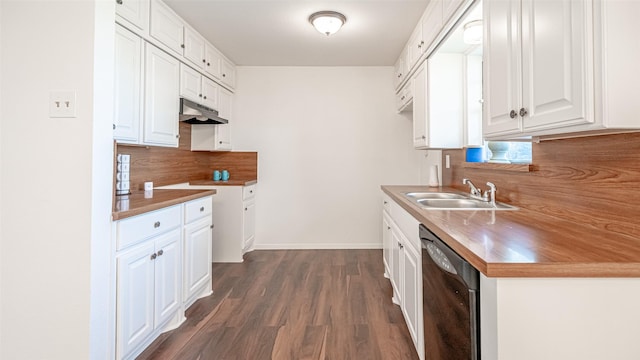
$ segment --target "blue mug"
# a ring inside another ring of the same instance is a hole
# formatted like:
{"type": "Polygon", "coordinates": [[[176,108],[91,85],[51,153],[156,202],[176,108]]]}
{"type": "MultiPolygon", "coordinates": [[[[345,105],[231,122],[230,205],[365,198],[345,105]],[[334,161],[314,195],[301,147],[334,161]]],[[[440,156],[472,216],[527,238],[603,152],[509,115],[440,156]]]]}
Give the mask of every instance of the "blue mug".
{"type": "Polygon", "coordinates": [[[220,181],[221,179],[221,172],[219,170],[215,170],[213,173],[213,180],[216,181],[220,181]]]}
{"type": "Polygon", "coordinates": [[[222,181],[228,181],[230,176],[229,172],[227,170],[223,170],[222,173],[222,181]]]}

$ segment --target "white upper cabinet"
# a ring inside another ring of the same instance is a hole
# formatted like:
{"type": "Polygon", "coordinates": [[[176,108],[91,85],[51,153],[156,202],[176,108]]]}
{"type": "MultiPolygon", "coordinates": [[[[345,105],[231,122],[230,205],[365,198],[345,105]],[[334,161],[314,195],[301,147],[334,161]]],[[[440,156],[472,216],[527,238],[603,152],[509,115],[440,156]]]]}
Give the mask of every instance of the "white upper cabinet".
{"type": "Polygon", "coordinates": [[[431,57],[418,69],[413,78],[413,111],[414,133],[414,147],[418,149],[430,149],[459,148],[463,147],[464,93],[463,88],[464,84],[463,77],[464,56],[460,54],[436,54],[431,57]]]}
{"type": "Polygon", "coordinates": [[[138,143],[140,140],[140,131],[142,115],[142,90],[143,66],[142,62],[143,54],[143,42],[141,38],[121,26],[116,25],[115,41],[114,98],[114,138],[120,142],[127,143],[138,143]]]}
{"type": "Polygon", "coordinates": [[[205,45],[205,57],[206,61],[204,70],[208,74],[219,80],[221,77],[222,55],[212,46],[207,43],[205,45]]]}
{"type": "Polygon", "coordinates": [[[177,147],[178,143],[180,76],[180,62],[155,46],[147,43],[145,47],[145,105],[143,143],[150,145],[177,147]]]}
{"type": "Polygon", "coordinates": [[[405,50],[401,53],[394,66],[394,84],[396,89],[398,89],[402,83],[407,74],[406,63],[406,47],[405,50]]]}
{"type": "Polygon", "coordinates": [[[221,65],[221,77],[220,79],[223,85],[225,85],[231,89],[235,89],[235,81],[236,71],[235,67],[232,63],[227,60],[223,58],[221,65]]]}
{"type": "Polygon", "coordinates": [[[181,63],[180,66],[180,96],[196,102],[214,110],[218,110],[218,92],[220,87],[212,80],[207,78],[186,65],[181,63]]]}
{"type": "Polygon", "coordinates": [[[410,69],[414,67],[420,58],[423,53],[423,47],[424,43],[422,31],[422,26],[417,26],[411,36],[407,44],[407,56],[408,68],[410,69]]]}
{"type": "Polygon", "coordinates": [[[150,35],[178,55],[183,56],[184,40],[184,23],[181,18],[176,15],[170,8],[161,1],[157,0],[152,0],[151,5],[151,18],[150,35]]]}
{"type": "Polygon", "coordinates": [[[203,94],[202,104],[209,108],[214,109],[219,111],[219,92],[221,88],[214,81],[202,76],[202,96],[203,94]]]}
{"type": "Polygon", "coordinates": [[[205,40],[200,34],[188,27],[185,27],[184,32],[184,57],[195,65],[199,68],[204,69],[206,64],[205,53],[205,40]]]}
{"type": "Polygon", "coordinates": [[[425,44],[425,52],[430,53],[437,44],[434,42],[442,29],[443,25],[443,0],[431,0],[429,3],[423,17],[422,21],[420,25],[422,29],[422,34],[425,44]]]}
{"type": "MultiPolygon", "coordinates": [[[[623,40],[635,23],[627,14],[639,11],[640,7],[634,2],[513,0],[513,1],[484,1],[485,30],[484,117],[484,136],[491,139],[503,139],[512,137],[557,135],[596,130],[640,128],[640,122],[634,121],[637,105],[623,116],[608,116],[605,109],[620,108],[612,104],[622,97],[639,90],[639,76],[628,70],[636,67],[635,61],[640,53],[640,45],[623,40]],[[610,12],[616,12],[616,18],[609,17],[610,12]]],[[[627,97],[629,104],[636,103],[627,97]]]]}
{"type": "Polygon", "coordinates": [[[116,0],[116,20],[127,25],[132,25],[143,32],[148,31],[149,25],[149,10],[150,4],[149,0],[116,0]]]}
{"type": "Polygon", "coordinates": [[[485,63],[487,64],[485,102],[488,113],[484,127],[486,135],[510,134],[584,123],[592,121],[589,111],[590,100],[588,83],[592,65],[589,42],[591,37],[590,4],[586,1],[516,1],[504,2],[484,1],[487,40],[485,63]]]}

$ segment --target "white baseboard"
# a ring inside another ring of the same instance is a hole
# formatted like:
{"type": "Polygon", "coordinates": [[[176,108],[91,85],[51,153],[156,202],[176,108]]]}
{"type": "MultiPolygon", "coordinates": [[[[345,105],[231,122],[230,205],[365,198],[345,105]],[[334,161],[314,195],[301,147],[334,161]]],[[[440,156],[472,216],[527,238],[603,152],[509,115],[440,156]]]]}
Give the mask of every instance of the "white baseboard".
{"type": "Polygon", "coordinates": [[[319,250],[342,249],[382,249],[382,243],[323,243],[319,244],[303,243],[292,243],[290,244],[255,244],[254,250],[311,250],[315,249],[319,250]]]}

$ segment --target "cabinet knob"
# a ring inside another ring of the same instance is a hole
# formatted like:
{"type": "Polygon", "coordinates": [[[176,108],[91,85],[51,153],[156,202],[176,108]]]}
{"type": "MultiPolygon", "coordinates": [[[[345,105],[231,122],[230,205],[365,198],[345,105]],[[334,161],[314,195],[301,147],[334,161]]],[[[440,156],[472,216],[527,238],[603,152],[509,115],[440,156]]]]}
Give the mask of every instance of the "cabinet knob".
{"type": "Polygon", "coordinates": [[[112,126],[114,131],[116,128],[116,124],[113,124],[112,126]]]}
{"type": "Polygon", "coordinates": [[[254,193],[253,192],[253,190],[250,190],[250,194],[254,193]]]}
{"type": "Polygon", "coordinates": [[[177,135],[174,137],[179,138],[179,134],[175,134],[177,135]]]}
{"type": "Polygon", "coordinates": [[[160,221],[158,221],[154,223],[154,228],[159,228],[161,224],[160,221]]]}
{"type": "Polygon", "coordinates": [[[205,208],[203,207],[201,207],[200,210],[200,212],[203,212],[205,208]]]}
{"type": "Polygon", "coordinates": [[[150,257],[151,260],[155,260],[157,258],[157,254],[155,253],[153,253],[150,257]]]}
{"type": "Polygon", "coordinates": [[[186,45],[182,44],[179,46],[184,49],[186,47],[184,46],[186,45]]]}
{"type": "Polygon", "coordinates": [[[249,208],[245,207],[244,210],[247,211],[248,209],[249,208]]]}
{"type": "Polygon", "coordinates": [[[226,77],[226,73],[225,75],[223,72],[222,77],[226,77]]]}
{"type": "Polygon", "coordinates": [[[210,224],[210,229],[213,229],[214,227],[213,223],[211,226],[210,224]]]}
{"type": "Polygon", "coordinates": [[[210,66],[210,63],[208,62],[205,64],[208,66],[210,66]]]}
{"type": "Polygon", "coordinates": [[[124,4],[123,3],[123,0],[116,0],[116,3],[120,5],[124,4]]]}
{"type": "Polygon", "coordinates": [[[157,254],[158,256],[162,256],[163,254],[163,250],[161,250],[163,249],[159,250],[157,254]]]}
{"type": "Polygon", "coordinates": [[[219,144],[222,144],[222,141],[219,141],[219,144]]]}
{"type": "Polygon", "coordinates": [[[387,230],[391,230],[390,226],[387,226],[387,230]]]}
{"type": "Polygon", "coordinates": [[[383,201],[383,204],[387,205],[385,204],[389,203],[387,201],[383,201]]]}
{"type": "Polygon", "coordinates": [[[207,98],[206,94],[204,97],[203,95],[203,99],[207,99],[207,98]]]}
{"type": "Polygon", "coordinates": [[[521,108],[519,112],[519,115],[522,117],[526,116],[528,113],[528,112],[525,108],[521,108]]]}
{"type": "Polygon", "coordinates": [[[206,59],[203,59],[202,62],[205,63],[206,63],[206,59]]]}
{"type": "Polygon", "coordinates": [[[515,110],[511,110],[510,114],[509,115],[511,119],[512,117],[512,119],[516,117],[517,115],[516,111],[515,110]]]}
{"type": "Polygon", "coordinates": [[[202,94],[198,94],[200,95],[198,96],[202,98],[204,96],[202,94]]]}
{"type": "Polygon", "coordinates": [[[421,136],[422,139],[426,139],[426,136],[424,135],[421,136]]]}

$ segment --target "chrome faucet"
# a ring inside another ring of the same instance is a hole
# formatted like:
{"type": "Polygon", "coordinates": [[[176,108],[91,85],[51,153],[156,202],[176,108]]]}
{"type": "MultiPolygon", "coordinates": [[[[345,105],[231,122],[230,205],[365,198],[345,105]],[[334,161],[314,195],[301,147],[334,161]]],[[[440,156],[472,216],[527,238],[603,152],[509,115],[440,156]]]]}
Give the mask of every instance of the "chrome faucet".
{"type": "Polygon", "coordinates": [[[469,185],[470,189],[470,194],[472,198],[482,199],[482,191],[477,188],[469,179],[465,178],[462,180],[463,184],[469,185]]]}
{"type": "Polygon", "coordinates": [[[496,205],[495,194],[496,196],[496,186],[491,182],[487,182],[487,186],[490,188],[484,192],[476,187],[469,179],[465,178],[463,180],[463,184],[469,185],[470,189],[470,197],[481,201],[490,202],[491,205],[495,207],[496,205]]]}

